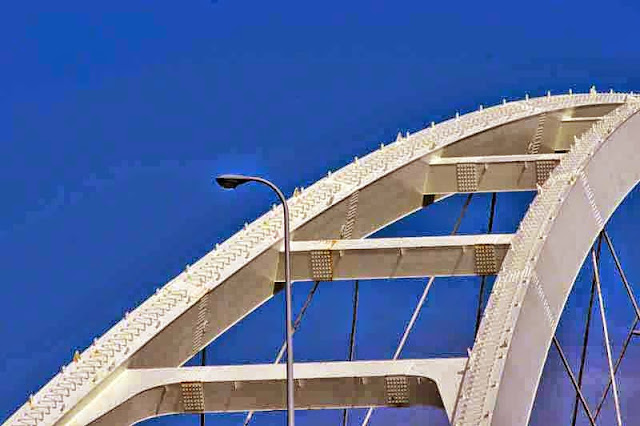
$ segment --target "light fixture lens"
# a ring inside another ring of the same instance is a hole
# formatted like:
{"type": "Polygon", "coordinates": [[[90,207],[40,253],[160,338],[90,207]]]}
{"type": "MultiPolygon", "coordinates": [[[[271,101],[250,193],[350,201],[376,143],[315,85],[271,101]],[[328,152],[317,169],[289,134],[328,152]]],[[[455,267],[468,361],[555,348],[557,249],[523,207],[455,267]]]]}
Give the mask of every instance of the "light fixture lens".
{"type": "Polygon", "coordinates": [[[229,174],[225,174],[219,176],[215,179],[218,185],[225,189],[234,189],[238,186],[250,181],[250,178],[242,175],[229,174]]]}

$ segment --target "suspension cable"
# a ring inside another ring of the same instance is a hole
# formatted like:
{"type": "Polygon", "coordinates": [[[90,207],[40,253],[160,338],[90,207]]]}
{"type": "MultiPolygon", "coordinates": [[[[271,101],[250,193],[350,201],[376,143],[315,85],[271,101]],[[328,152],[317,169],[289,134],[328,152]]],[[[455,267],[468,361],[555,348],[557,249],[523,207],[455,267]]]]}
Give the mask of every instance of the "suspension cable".
{"type": "MultiPolygon", "coordinates": [[[[632,338],[637,325],[640,321],[640,316],[638,313],[638,307],[632,290],[629,284],[613,246],[612,242],[606,230],[604,230],[603,235],[618,271],[620,275],[635,312],[635,317],[620,352],[613,369],[614,376],[615,376],[632,338]]],[[[611,377],[596,407],[595,418],[597,420],[605,400],[612,385],[611,377]]]]}
{"type": "Polygon", "coordinates": [[[617,387],[615,379],[615,374],[613,368],[611,349],[606,318],[604,301],[603,300],[600,282],[598,266],[597,264],[594,250],[592,250],[592,261],[594,269],[596,272],[596,288],[598,296],[604,339],[610,377],[612,384],[615,410],[616,412],[616,418],[618,426],[622,426],[622,423],[620,411],[620,406],[617,387]]]}
{"type": "MultiPolygon", "coordinates": [[[[595,288],[596,282],[595,271],[593,271],[589,304],[587,314],[581,354],[580,363],[578,374],[578,388],[581,388],[583,377],[586,359],[589,336],[592,312],[595,296],[595,288]]],[[[573,407],[571,425],[575,426],[577,420],[577,416],[579,397],[577,393],[576,394],[573,407]]],[[[599,262],[600,260],[602,241],[602,232],[598,239],[596,257],[596,261],[599,262]]]]}
{"type": "Polygon", "coordinates": [[[586,414],[592,426],[596,426],[595,421],[589,409],[585,398],[581,390],[578,386],[577,382],[572,372],[568,362],[556,336],[554,335],[552,339],[553,343],[557,350],[559,354],[565,369],[580,400],[582,404],[586,414]]]}
{"type": "MultiPolygon", "coordinates": [[[[400,341],[393,356],[392,360],[396,361],[399,357],[401,352],[412,329],[434,281],[436,277],[430,277],[418,302],[415,308],[408,324],[404,331],[400,341]]],[[[457,220],[454,225],[451,235],[455,235],[458,231],[464,216],[474,193],[469,193],[462,208],[457,220]]],[[[369,407],[361,426],[367,426],[374,411],[374,407],[369,407]]]]}
{"type": "MultiPolygon", "coordinates": [[[[201,351],[201,366],[206,366],[206,345],[201,351]]],[[[201,413],[200,416],[200,426],[205,426],[205,413],[201,413]]]]}
{"type": "MultiPolygon", "coordinates": [[[[482,274],[478,298],[478,302],[476,315],[476,319],[474,335],[474,341],[477,336],[481,320],[484,292],[486,281],[487,276],[482,274]]],[[[491,199],[490,208],[487,231],[488,235],[492,233],[495,211],[497,194],[493,191],[491,199]]]]}
{"type": "MultiPolygon", "coordinates": [[[[355,340],[357,317],[358,306],[359,298],[359,282],[357,279],[354,284],[353,306],[352,313],[352,318],[350,335],[349,342],[349,349],[348,360],[353,362],[355,355],[355,340]]],[[[343,426],[347,426],[348,414],[348,409],[344,408],[343,411],[343,420],[342,422],[343,426]]]]}
{"type": "MultiPolygon", "coordinates": [[[[294,321],[292,328],[294,334],[300,326],[302,319],[312,300],[315,293],[318,288],[320,281],[315,281],[313,286],[308,294],[306,299],[302,307],[294,321]]],[[[274,364],[279,364],[286,352],[286,340],[284,341],[275,359],[274,364]]],[[[244,421],[243,426],[249,425],[254,415],[254,411],[249,411],[246,416],[244,421]]]]}
{"type": "MultiPolygon", "coordinates": [[[[614,367],[614,374],[616,373],[626,352],[628,346],[634,334],[634,331],[640,320],[636,317],[633,322],[630,329],[614,367]]],[[[610,389],[612,384],[611,379],[609,379],[608,383],[603,393],[597,406],[595,411],[594,418],[597,420],[599,414],[600,414],[602,407],[610,389]]]]}
{"type": "Polygon", "coordinates": [[[640,319],[640,310],[637,303],[634,295],[630,285],[623,270],[620,262],[608,234],[605,229],[603,232],[604,238],[611,253],[615,263],[617,269],[621,277],[626,290],[631,302],[633,306],[636,317],[640,319]]]}

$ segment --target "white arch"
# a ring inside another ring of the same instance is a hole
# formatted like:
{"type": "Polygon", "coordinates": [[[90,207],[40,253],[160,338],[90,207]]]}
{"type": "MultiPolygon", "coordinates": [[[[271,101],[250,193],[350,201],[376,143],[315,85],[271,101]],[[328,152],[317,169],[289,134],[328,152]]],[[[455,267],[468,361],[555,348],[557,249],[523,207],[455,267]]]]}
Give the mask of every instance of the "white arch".
{"type": "MultiPolygon", "coordinates": [[[[222,294],[222,284],[243,274],[248,278],[263,281],[272,275],[282,234],[281,211],[278,207],[252,223],[176,277],[101,337],[58,374],[6,422],[11,425],[64,423],[91,398],[103,390],[129,367],[177,366],[182,364],[196,351],[270,297],[269,292],[253,295],[255,299],[247,302],[252,308],[227,313],[224,325],[200,342],[190,338],[175,347],[177,355],[157,358],[148,357],[148,349],[187,321],[197,324],[198,309],[214,289],[222,294]]],[[[492,129],[545,113],[595,105],[619,105],[632,98],[625,94],[590,94],[553,96],[509,103],[464,115],[419,132],[378,150],[319,181],[290,200],[292,227],[298,237],[317,234],[320,228],[329,228],[332,235],[339,231],[322,216],[327,210],[347,211],[353,203],[354,194],[395,174],[410,174],[420,166],[419,160],[456,142],[492,129]]],[[[352,236],[360,238],[420,207],[413,198],[406,205],[402,205],[354,231],[351,223],[352,236]]],[[[466,417],[475,413],[475,394],[482,395],[482,403],[492,400],[478,381],[464,381],[469,397],[460,407],[459,415],[462,423],[467,424],[466,417]]],[[[471,362],[471,373],[477,367],[484,368],[483,359],[476,350],[471,362]]],[[[243,288],[227,286],[224,295],[242,297],[243,288]]],[[[492,312],[500,299],[492,295],[492,301],[487,310],[492,312]]],[[[487,348],[496,341],[481,336],[477,344],[486,341],[487,348]]],[[[480,336],[492,330],[485,319],[480,336]]]]}
{"type": "Polygon", "coordinates": [[[565,303],[582,264],[595,239],[619,204],[640,180],[640,114],[640,102],[630,99],[627,104],[614,111],[578,140],[570,152],[563,158],[533,202],[521,224],[495,283],[469,363],[454,424],[467,425],[514,425],[527,424],[548,350],[565,303]]]}

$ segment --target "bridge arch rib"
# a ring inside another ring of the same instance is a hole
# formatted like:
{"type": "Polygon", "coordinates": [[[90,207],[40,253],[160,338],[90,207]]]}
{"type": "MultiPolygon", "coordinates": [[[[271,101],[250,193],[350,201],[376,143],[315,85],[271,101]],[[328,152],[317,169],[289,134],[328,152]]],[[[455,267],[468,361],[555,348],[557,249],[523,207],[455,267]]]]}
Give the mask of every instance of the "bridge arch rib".
{"type": "Polygon", "coordinates": [[[635,99],[611,113],[579,139],[553,172],[531,205],[517,232],[494,285],[470,359],[454,424],[469,425],[489,424],[494,425],[527,424],[546,357],[560,317],[579,270],[595,240],[617,207],[640,180],[640,151],[637,146],[640,141],[640,104],[635,99]]]}
{"type": "MultiPolygon", "coordinates": [[[[508,255],[487,308],[463,384],[462,396],[454,418],[455,424],[476,424],[477,419],[498,424],[513,424],[508,418],[528,418],[530,403],[521,402],[523,416],[515,417],[504,409],[513,397],[502,390],[513,388],[521,378],[513,361],[522,344],[518,338],[532,315],[552,315],[548,328],[552,333],[571,286],[565,284],[557,295],[548,288],[545,261],[553,258],[552,233],[540,244],[536,239],[539,234],[574,213],[573,205],[584,207],[584,194],[589,212],[598,210],[600,219],[573,248],[580,262],[598,231],[599,224],[609,216],[629,189],[638,172],[632,169],[639,159],[621,149],[629,149],[640,119],[633,115],[638,109],[637,98],[624,94],[591,94],[544,97],[509,103],[464,115],[398,140],[327,176],[289,200],[295,240],[363,238],[434,200],[451,192],[451,188],[433,191],[426,182],[439,160],[441,164],[467,153],[463,164],[482,164],[493,161],[482,156],[511,156],[529,148],[546,121],[554,136],[544,139],[554,143],[535,147],[535,155],[552,155],[566,150],[567,131],[559,127],[568,115],[586,119],[569,121],[574,128],[593,123],[588,118],[605,114],[618,108],[590,131],[560,163],[532,205],[508,255]],[[608,150],[620,157],[626,174],[618,176],[603,168],[601,157],[608,150]],[[559,210],[554,220],[538,223],[551,204],[559,210]],[[514,313],[513,326],[500,325],[499,317],[505,312],[514,313]],[[602,142],[609,135],[621,148],[615,152],[602,142]],[[543,290],[530,291],[534,270],[543,290]],[[517,263],[535,251],[535,265],[517,263]],[[537,306],[535,299],[536,294],[547,294],[547,302],[537,306]],[[595,154],[586,161],[582,150],[588,145],[595,154]],[[506,310],[518,296],[522,308],[506,310]],[[494,136],[501,140],[500,144],[488,144],[494,136]],[[615,188],[614,195],[608,197],[605,190],[615,188]],[[562,197],[562,201],[550,203],[554,196],[562,197]],[[505,340],[506,352],[499,350],[505,340]],[[575,170],[583,171],[575,178],[575,170]],[[515,135],[522,139],[510,141],[515,135]]],[[[118,323],[58,374],[7,421],[12,425],[72,424],[74,417],[131,368],[179,367],[207,344],[271,297],[275,292],[282,224],[280,206],[262,216],[188,268],[118,323]],[[227,300],[239,301],[231,306],[227,300]]],[[[461,183],[458,177],[453,192],[474,192],[480,190],[481,177],[476,176],[475,181],[461,183]]],[[[534,396],[539,376],[528,378],[534,396]]],[[[503,190],[535,189],[530,184],[503,190]]],[[[531,157],[534,161],[557,161],[549,157],[531,157]]],[[[521,161],[526,167],[527,159],[506,159],[502,162],[521,161]]],[[[533,183],[541,183],[534,173],[533,183]]],[[[546,359],[547,340],[542,360],[546,359]]]]}

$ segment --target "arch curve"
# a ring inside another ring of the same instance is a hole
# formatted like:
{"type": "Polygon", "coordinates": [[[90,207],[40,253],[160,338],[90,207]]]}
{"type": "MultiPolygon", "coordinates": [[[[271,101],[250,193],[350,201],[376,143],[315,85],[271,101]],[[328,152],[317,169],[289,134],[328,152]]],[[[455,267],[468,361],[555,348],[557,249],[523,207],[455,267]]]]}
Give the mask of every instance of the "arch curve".
{"type": "MultiPolygon", "coordinates": [[[[279,244],[282,238],[281,206],[259,218],[173,279],[96,341],[58,374],[8,420],[7,424],[65,424],[129,368],[179,366],[204,346],[272,296],[274,292],[273,277],[276,273],[279,244]],[[198,315],[203,310],[222,317],[216,326],[199,330],[198,315]],[[236,297],[242,301],[237,309],[230,309],[219,315],[215,311],[216,303],[236,297]],[[154,349],[165,346],[166,338],[176,343],[171,352],[158,352],[154,349]],[[249,292],[243,283],[262,283],[258,292],[249,292]]],[[[625,94],[589,94],[552,96],[508,103],[461,116],[403,138],[360,159],[319,181],[289,200],[294,238],[322,235],[323,239],[340,236],[340,223],[336,226],[334,218],[346,216],[358,195],[375,185],[391,185],[407,196],[373,220],[352,228],[350,238],[362,238],[422,206],[422,179],[412,180],[424,171],[423,158],[484,132],[544,114],[597,105],[616,106],[624,103],[624,120],[638,109],[636,98],[625,94]]],[[[504,366],[489,364],[491,349],[502,335],[493,317],[484,320],[464,384],[464,396],[455,419],[461,424],[472,424],[485,407],[495,403],[497,421],[502,421],[500,395],[491,396],[483,377],[498,374],[501,381],[504,366]]],[[[568,171],[554,173],[528,215],[538,217],[548,194],[557,194],[550,183],[567,177],[568,171]]],[[[504,310],[503,305],[516,296],[506,291],[504,296],[492,296],[487,311],[498,315],[504,310]]],[[[593,144],[602,144],[594,141],[620,124],[615,119],[593,133],[593,144]]],[[[503,269],[498,280],[500,289],[507,288],[515,269],[503,269]]],[[[526,245],[533,231],[522,224],[523,241],[518,240],[515,244],[526,245]]],[[[521,261],[517,254],[510,254],[509,262],[521,261]]],[[[602,191],[593,186],[594,198],[602,191]]],[[[515,339],[508,348],[516,348],[515,339]]],[[[576,165],[566,160],[566,167],[576,165]]],[[[614,118],[620,121],[622,116],[615,114],[614,118]]],[[[525,291],[524,297],[534,293],[525,291]]]]}
{"type": "Polygon", "coordinates": [[[504,425],[527,424],[548,350],[565,303],[582,264],[595,239],[617,207],[640,180],[640,152],[637,148],[640,141],[640,104],[635,99],[615,110],[577,141],[573,148],[562,160],[534,200],[520,226],[494,285],[470,359],[462,387],[462,394],[454,420],[455,425],[504,425]]]}

